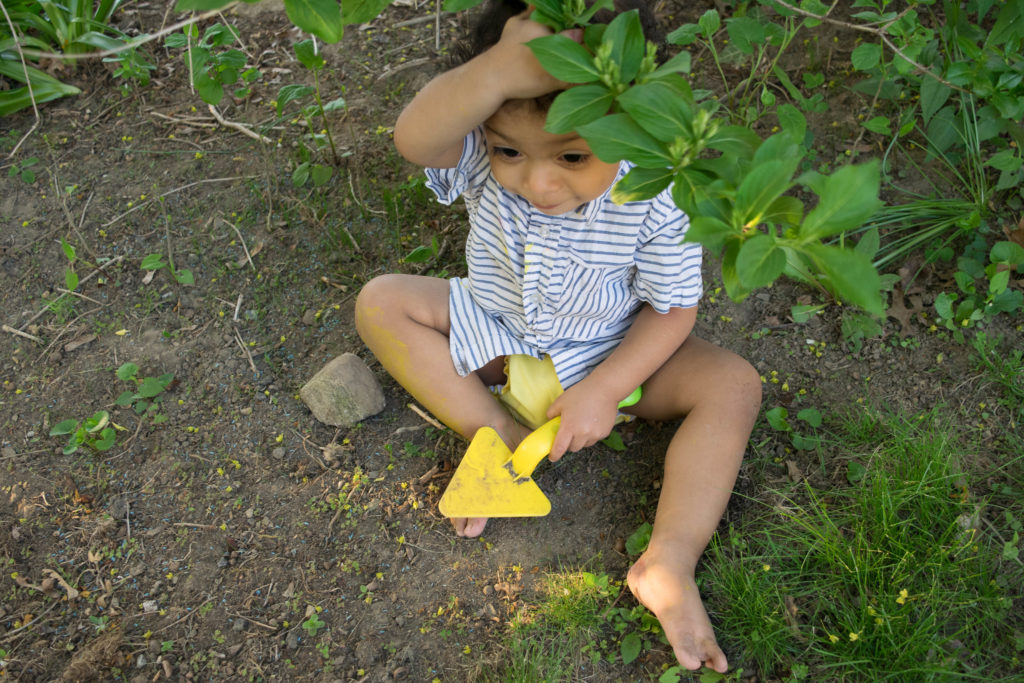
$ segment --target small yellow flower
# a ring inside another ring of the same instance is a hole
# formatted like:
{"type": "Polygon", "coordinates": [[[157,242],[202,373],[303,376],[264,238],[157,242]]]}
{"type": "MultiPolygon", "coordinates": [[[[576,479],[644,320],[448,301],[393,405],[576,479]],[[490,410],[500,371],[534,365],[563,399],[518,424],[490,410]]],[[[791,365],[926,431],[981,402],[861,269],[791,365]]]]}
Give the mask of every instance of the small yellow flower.
{"type": "Polygon", "coordinates": [[[765,572],[767,572],[771,570],[771,566],[768,564],[766,563],[762,565],[762,570],[765,572]]]}
{"type": "Polygon", "coordinates": [[[896,599],[897,604],[903,605],[906,601],[909,596],[908,590],[904,589],[900,589],[899,595],[896,599]]]}
{"type": "Polygon", "coordinates": [[[859,633],[851,632],[849,634],[849,641],[854,642],[858,640],[860,635],[859,633]]]}
{"type": "Polygon", "coordinates": [[[840,640],[838,636],[829,633],[828,637],[831,643],[835,644],[836,643],[840,640]]]}

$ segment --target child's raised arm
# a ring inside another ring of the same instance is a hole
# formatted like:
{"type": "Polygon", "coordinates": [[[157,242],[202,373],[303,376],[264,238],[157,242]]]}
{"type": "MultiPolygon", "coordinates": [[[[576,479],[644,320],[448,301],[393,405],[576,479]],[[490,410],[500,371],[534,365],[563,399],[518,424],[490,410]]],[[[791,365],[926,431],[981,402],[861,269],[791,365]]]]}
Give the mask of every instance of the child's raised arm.
{"type": "Polygon", "coordinates": [[[548,28],[529,19],[530,7],[526,12],[511,18],[506,23],[498,43],[467,62],[434,78],[420,91],[403,111],[395,125],[394,139],[397,150],[409,161],[426,167],[449,168],[456,166],[461,156],[463,140],[468,133],[488,119],[508,100],[534,98],[568,86],[546,73],[525,43],[535,38],[550,34],[548,28]]]}

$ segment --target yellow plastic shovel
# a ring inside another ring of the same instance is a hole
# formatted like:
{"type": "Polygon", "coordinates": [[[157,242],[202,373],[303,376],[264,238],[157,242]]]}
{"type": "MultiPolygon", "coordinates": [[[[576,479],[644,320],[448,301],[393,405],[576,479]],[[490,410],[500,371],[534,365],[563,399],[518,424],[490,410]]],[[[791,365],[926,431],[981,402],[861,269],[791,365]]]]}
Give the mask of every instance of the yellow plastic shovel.
{"type": "MultiPolygon", "coordinates": [[[[488,426],[478,429],[439,503],[440,514],[451,518],[544,516],[550,512],[551,503],[530,476],[537,465],[549,454],[560,425],[560,417],[555,417],[531,433],[511,452],[495,431],[488,426]]],[[[640,399],[641,391],[639,387],[620,403],[619,407],[631,406],[640,399]]]]}

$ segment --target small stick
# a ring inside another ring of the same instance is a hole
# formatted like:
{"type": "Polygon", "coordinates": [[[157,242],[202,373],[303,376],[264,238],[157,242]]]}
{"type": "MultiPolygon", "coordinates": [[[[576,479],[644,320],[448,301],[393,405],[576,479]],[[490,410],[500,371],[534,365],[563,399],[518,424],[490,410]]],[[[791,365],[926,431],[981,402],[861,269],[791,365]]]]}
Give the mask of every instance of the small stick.
{"type": "Polygon", "coordinates": [[[162,118],[177,124],[197,127],[216,128],[218,124],[208,122],[204,120],[191,117],[174,117],[155,111],[149,111],[151,116],[162,118]]]}
{"type": "Polygon", "coordinates": [[[249,251],[242,235],[236,225],[222,218],[219,219],[231,226],[235,231],[244,250],[247,260],[254,272],[256,269],[249,251]]]}
{"type": "Polygon", "coordinates": [[[216,530],[220,528],[215,525],[192,523],[179,522],[177,523],[173,523],[172,526],[207,529],[216,530]]]}
{"type": "MultiPolygon", "coordinates": [[[[122,260],[125,255],[119,255],[101,266],[97,266],[96,270],[81,278],[79,284],[83,284],[99,273],[104,271],[103,269],[112,265],[122,260]]],[[[47,311],[51,309],[49,305],[40,310],[30,319],[21,325],[20,329],[22,330],[37,319],[47,311]]],[[[62,294],[53,301],[57,301],[67,295],[62,294]]]]}
{"type": "Polygon", "coordinates": [[[410,403],[406,406],[433,426],[440,430],[446,429],[446,427],[429,415],[415,404],[410,403]]]}
{"type": "Polygon", "coordinates": [[[214,600],[214,598],[209,598],[200,605],[196,610],[188,611],[184,616],[173,622],[153,632],[154,634],[159,633],[195,615],[205,605],[214,600]]]}
{"type": "Polygon", "coordinates": [[[236,341],[241,349],[242,349],[248,360],[253,373],[257,373],[258,371],[255,365],[251,354],[245,345],[236,327],[234,330],[236,341]]]}
{"type": "Polygon", "coordinates": [[[28,623],[20,627],[9,632],[2,637],[0,637],[0,642],[5,642],[10,639],[19,632],[29,628],[38,622],[56,606],[61,603],[59,600],[55,600],[45,610],[34,619],[28,623]]]}
{"type": "Polygon", "coordinates": [[[233,322],[238,322],[239,320],[238,316],[241,304],[243,300],[243,294],[239,293],[235,306],[233,317],[233,322]]]}
{"type": "Polygon", "coordinates": [[[65,294],[72,295],[91,302],[103,307],[107,305],[95,299],[73,290],[69,290],[61,287],[57,287],[56,290],[65,294]]]}
{"type": "Polygon", "coordinates": [[[136,205],[127,211],[117,216],[113,219],[101,225],[104,229],[117,222],[126,216],[156,200],[200,184],[216,182],[223,182],[244,179],[249,179],[257,176],[239,176],[199,180],[179,187],[147,200],[144,202],[136,205]]]}
{"type": "Polygon", "coordinates": [[[265,144],[273,144],[272,140],[253,131],[242,124],[225,119],[213,105],[208,105],[209,110],[218,121],[223,126],[237,130],[247,136],[257,140],[265,144]]]}
{"type": "Polygon", "coordinates": [[[40,344],[44,343],[44,340],[34,335],[12,328],[5,324],[0,327],[2,331],[26,338],[40,344]]]}

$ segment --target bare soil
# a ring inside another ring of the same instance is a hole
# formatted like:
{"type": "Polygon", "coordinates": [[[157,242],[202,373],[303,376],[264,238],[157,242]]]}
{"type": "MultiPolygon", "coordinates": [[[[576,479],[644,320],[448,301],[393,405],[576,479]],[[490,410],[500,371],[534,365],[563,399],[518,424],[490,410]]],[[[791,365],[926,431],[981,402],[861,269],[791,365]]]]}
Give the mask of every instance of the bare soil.
{"type": "MultiPolygon", "coordinates": [[[[462,274],[463,211],[437,206],[390,144],[389,128],[407,99],[441,68],[434,38],[446,44],[461,20],[447,15],[435,26],[426,7],[394,6],[370,26],[350,27],[340,45],[326,47],[328,100],[343,90],[349,111],[332,115],[331,128],[345,157],[326,186],[294,188],[290,178],[305,131],[302,122],[275,120],[272,101],[281,85],[310,80],[289,49],[297,36],[282,11],[264,3],[230,13],[263,77],[251,98],[222,104],[224,117],[255,127],[274,141],[268,146],[218,124],[190,88],[181,57],[156,46],[153,84],[122,96],[106,67],[93,63],[60,75],[83,88],[83,95],[43,106],[41,122],[13,159],[40,158],[35,183],[0,174],[0,476],[0,647],[7,652],[1,674],[16,680],[478,680],[503,659],[506,621],[535,602],[537,581],[547,572],[576,566],[622,579],[630,563],[623,540],[654,513],[664,447],[676,425],[639,423],[625,432],[626,451],[597,446],[539,470],[536,480],[554,503],[550,516],[527,520],[493,520],[480,540],[457,539],[435,505],[466,444],[407,408],[411,399],[381,369],[355,334],[351,306],[362,283],[384,271],[462,274]],[[348,351],[363,357],[385,387],[386,410],[348,430],[320,425],[298,398],[298,389],[329,360],[348,351]],[[53,424],[106,409],[121,430],[111,451],[62,453],[66,439],[48,436],[53,424]],[[141,378],[174,373],[157,424],[113,403],[130,386],[113,373],[125,361],[139,365],[141,378]],[[195,285],[179,285],[165,268],[148,281],[139,263],[154,252],[193,272],[195,285]],[[50,306],[65,284],[62,237],[77,248],[78,290],[50,306]],[[436,237],[440,253],[425,263],[403,263],[400,258],[436,237]],[[314,613],[324,626],[303,629],[314,613]]],[[[964,409],[990,438],[1005,417],[971,363],[969,348],[927,330],[931,301],[950,282],[949,273],[927,269],[911,282],[909,269],[882,338],[867,340],[857,352],[841,338],[841,308],[833,305],[803,326],[790,320],[791,305],[826,301],[813,290],[783,283],[738,304],[727,301],[710,259],[698,333],[749,358],[766,378],[765,406],[817,407],[831,420],[859,400],[912,414],[943,402],[964,409]],[[988,398],[988,413],[971,409],[988,398]]],[[[741,521],[763,486],[807,475],[823,487],[845,476],[840,458],[821,469],[814,452],[791,452],[786,438],[759,424],[722,530],[741,521]]],[[[830,112],[815,122],[819,142],[839,156],[859,138],[856,118],[866,99],[839,85],[830,112]]],[[[581,663],[577,680],[648,680],[673,660],[664,646],[629,665],[581,663]]],[[[166,2],[126,11],[122,24],[151,31],[173,19],[166,2]]],[[[0,120],[5,153],[34,125],[31,112],[0,120]]],[[[666,27],[696,19],[712,2],[663,5],[666,27]]],[[[822,63],[841,74],[850,51],[824,33],[822,63]]],[[[995,329],[1020,343],[1020,332],[1001,322],[995,329]]]]}

